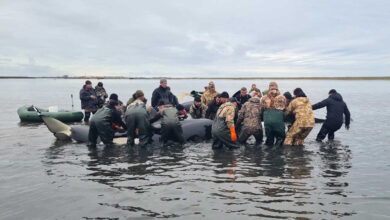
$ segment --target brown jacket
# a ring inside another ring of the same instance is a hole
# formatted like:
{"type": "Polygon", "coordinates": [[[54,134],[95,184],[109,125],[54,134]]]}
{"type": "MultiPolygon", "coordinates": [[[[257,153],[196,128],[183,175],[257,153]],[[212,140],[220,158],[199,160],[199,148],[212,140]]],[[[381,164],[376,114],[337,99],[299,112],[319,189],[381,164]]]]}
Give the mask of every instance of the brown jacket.
{"type": "Polygon", "coordinates": [[[222,104],[219,108],[217,112],[216,117],[222,118],[224,119],[226,123],[229,128],[234,126],[235,108],[235,107],[232,103],[228,102],[222,104]]]}
{"type": "Polygon", "coordinates": [[[258,97],[252,97],[244,104],[238,114],[237,126],[238,125],[239,127],[242,123],[242,128],[246,130],[253,131],[262,130],[261,117],[261,113],[260,98],[258,97]]]}
{"type": "Polygon", "coordinates": [[[315,121],[312,110],[312,106],[308,98],[306,97],[300,97],[292,100],[289,105],[284,115],[293,114],[295,115],[295,120],[294,124],[299,127],[314,127],[315,123],[315,121]]]}
{"type": "Polygon", "coordinates": [[[281,95],[280,94],[279,90],[273,89],[275,90],[272,90],[268,91],[267,95],[263,96],[261,99],[261,103],[262,111],[266,110],[267,109],[272,109],[285,110],[287,102],[285,97],[281,95]]]}
{"type": "Polygon", "coordinates": [[[214,89],[213,91],[209,90],[207,91],[203,94],[201,98],[202,104],[203,104],[207,106],[214,100],[214,97],[218,95],[218,91],[217,93],[214,89]]]}

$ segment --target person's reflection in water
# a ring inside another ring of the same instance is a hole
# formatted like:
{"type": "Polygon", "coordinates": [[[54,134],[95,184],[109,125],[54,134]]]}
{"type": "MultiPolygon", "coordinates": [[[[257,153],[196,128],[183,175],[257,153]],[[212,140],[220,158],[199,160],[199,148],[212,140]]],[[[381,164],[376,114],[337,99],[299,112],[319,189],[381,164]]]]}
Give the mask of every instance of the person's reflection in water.
{"type": "MultiPolygon", "coordinates": [[[[214,150],[213,158],[213,162],[218,164],[214,172],[218,175],[224,174],[228,174],[229,178],[228,177],[229,181],[234,182],[236,181],[235,170],[237,163],[237,159],[235,155],[233,150],[222,148],[218,149],[214,150]]],[[[217,176],[218,181],[217,179],[216,181],[218,182],[222,181],[223,182],[227,181],[227,178],[217,176]]]]}
{"type": "Polygon", "coordinates": [[[310,164],[310,158],[311,152],[307,151],[305,147],[299,146],[286,146],[285,145],[283,154],[285,155],[285,160],[287,167],[285,171],[286,173],[286,178],[297,179],[301,179],[310,178],[311,176],[311,171],[313,168],[310,164]]]}
{"type": "Polygon", "coordinates": [[[311,197],[309,196],[313,188],[308,185],[306,179],[310,178],[312,168],[310,165],[310,152],[307,151],[302,147],[293,146],[295,147],[265,148],[264,151],[264,158],[262,163],[264,170],[264,176],[270,177],[263,180],[266,182],[261,184],[261,191],[265,197],[262,201],[264,203],[258,207],[262,210],[266,210],[272,212],[274,218],[292,218],[304,215],[309,215],[313,214],[312,210],[303,204],[312,204],[311,197]],[[295,203],[287,207],[279,206],[286,202],[295,203]]]}
{"type": "Polygon", "coordinates": [[[258,169],[258,168],[263,166],[262,161],[263,163],[264,153],[260,145],[250,145],[248,143],[244,149],[241,159],[245,161],[242,162],[251,164],[252,163],[256,165],[254,166],[252,165],[247,167],[247,172],[243,172],[243,175],[247,177],[252,177],[263,176],[264,174],[264,170],[262,169],[258,169]]]}
{"type": "Polygon", "coordinates": [[[88,155],[90,158],[90,160],[87,165],[88,165],[87,170],[92,171],[91,173],[87,175],[89,180],[110,186],[115,188],[115,184],[121,176],[125,173],[123,169],[119,169],[114,165],[120,163],[125,163],[127,160],[127,148],[124,146],[113,146],[109,147],[105,147],[101,148],[97,147],[88,147],[89,152],[88,155]]]}
{"type": "MultiPolygon", "coordinates": [[[[287,180],[295,180],[302,179],[310,177],[312,168],[309,163],[309,159],[307,155],[311,153],[305,151],[303,147],[298,147],[294,147],[272,148],[266,148],[264,151],[264,160],[263,164],[264,168],[264,176],[275,177],[279,178],[279,182],[285,185],[286,183],[292,187],[294,186],[294,182],[288,183],[287,180]]],[[[269,191],[263,193],[269,196],[280,196],[279,194],[291,193],[295,191],[288,188],[290,187],[285,187],[282,189],[277,187],[275,188],[270,187],[269,191]]],[[[300,189],[294,192],[299,193],[300,189]]]]}
{"type": "MultiPolygon", "coordinates": [[[[174,145],[170,146],[167,146],[161,147],[159,151],[159,155],[162,157],[168,157],[172,158],[167,161],[170,165],[177,164],[181,161],[185,159],[186,157],[184,154],[184,150],[183,152],[184,147],[180,145],[174,145]]],[[[164,164],[161,165],[164,166],[164,164]]]]}
{"type": "Polygon", "coordinates": [[[337,141],[327,143],[320,143],[320,157],[322,162],[320,168],[320,174],[323,179],[323,186],[324,198],[320,198],[327,203],[326,207],[322,212],[330,214],[339,218],[345,216],[350,216],[357,213],[351,209],[354,208],[347,202],[341,202],[346,200],[341,198],[348,197],[348,193],[347,189],[349,185],[346,177],[351,167],[351,152],[348,146],[342,145],[337,141]]]}
{"type": "Polygon", "coordinates": [[[348,147],[340,144],[340,143],[336,141],[334,142],[330,142],[326,144],[321,144],[320,149],[320,154],[322,162],[321,171],[321,175],[325,178],[326,182],[326,186],[329,187],[333,191],[329,193],[335,195],[346,196],[344,192],[345,188],[349,185],[347,182],[343,182],[343,178],[347,175],[351,166],[350,160],[351,158],[351,152],[348,147]]]}
{"type": "Polygon", "coordinates": [[[97,176],[120,176],[124,174],[139,175],[147,174],[148,173],[147,169],[149,165],[144,162],[148,162],[149,157],[153,155],[153,149],[148,147],[136,147],[129,148],[125,146],[117,146],[113,147],[105,147],[101,149],[93,147],[89,148],[89,155],[91,159],[88,165],[88,169],[96,172],[90,175],[97,176]],[[111,170],[109,166],[112,165],[118,164],[121,163],[127,163],[130,165],[127,169],[123,169],[111,168],[111,170]],[[106,165],[103,167],[108,168],[108,170],[104,170],[103,168],[99,168],[100,165],[106,165]],[[137,166],[131,166],[131,164],[140,164],[137,166]]]}
{"type": "Polygon", "coordinates": [[[284,173],[285,166],[285,162],[283,152],[283,147],[265,147],[263,151],[264,157],[263,165],[264,169],[264,173],[263,174],[264,176],[275,177],[282,177],[284,173]]]}

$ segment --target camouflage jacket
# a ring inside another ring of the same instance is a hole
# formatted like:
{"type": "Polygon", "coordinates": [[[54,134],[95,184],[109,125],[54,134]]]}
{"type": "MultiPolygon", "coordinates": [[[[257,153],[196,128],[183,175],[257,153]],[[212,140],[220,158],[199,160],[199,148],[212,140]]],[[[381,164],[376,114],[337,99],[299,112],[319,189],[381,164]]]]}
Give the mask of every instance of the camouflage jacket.
{"type": "Polygon", "coordinates": [[[127,107],[131,104],[136,100],[134,97],[132,97],[127,101],[126,106],[127,107]]]}
{"type": "Polygon", "coordinates": [[[314,127],[315,121],[312,110],[312,106],[307,97],[300,97],[292,100],[289,105],[285,113],[285,115],[294,114],[295,116],[295,120],[294,125],[295,123],[300,127],[314,127]]]}
{"type": "Polygon", "coordinates": [[[200,107],[196,107],[193,103],[190,108],[190,114],[192,118],[196,119],[201,118],[205,118],[206,112],[208,107],[202,103],[200,107]]]}
{"type": "Polygon", "coordinates": [[[222,104],[219,108],[217,112],[216,117],[222,118],[224,119],[226,123],[229,128],[234,126],[235,111],[235,107],[232,103],[228,102],[222,104]]]}
{"type": "Polygon", "coordinates": [[[287,102],[285,97],[281,95],[280,94],[279,90],[272,90],[267,92],[267,95],[263,96],[261,99],[261,104],[262,111],[266,110],[267,109],[272,109],[285,110],[286,106],[286,102],[287,102]]]}
{"type": "Polygon", "coordinates": [[[260,98],[258,97],[252,97],[244,104],[238,114],[237,126],[238,125],[239,127],[242,123],[242,128],[246,130],[254,130],[252,131],[260,130],[262,129],[261,118],[261,113],[260,98]]]}
{"type": "Polygon", "coordinates": [[[214,91],[213,92],[211,91],[207,91],[202,95],[201,100],[202,104],[206,105],[207,106],[213,101],[215,96],[218,95],[218,92],[214,91]]]}
{"type": "Polygon", "coordinates": [[[103,88],[98,88],[96,85],[95,90],[97,97],[102,98],[100,99],[105,100],[107,97],[108,99],[108,96],[105,89],[102,87],[103,88]]]}
{"type": "Polygon", "coordinates": [[[136,99],[130,103],[127,107],[128,110],[130,107],[131,106],[141,105],[146,106],[144,102],[138,99],[136,99]]]}

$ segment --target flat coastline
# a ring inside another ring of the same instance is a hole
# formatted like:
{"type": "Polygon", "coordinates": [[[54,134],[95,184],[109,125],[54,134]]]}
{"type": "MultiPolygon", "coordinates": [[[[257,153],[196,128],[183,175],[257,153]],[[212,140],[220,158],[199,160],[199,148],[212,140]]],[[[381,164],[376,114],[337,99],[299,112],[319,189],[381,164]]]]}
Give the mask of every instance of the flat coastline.
{"type": "Polygon", "coordinates": [[[129,80],[133,79],[140,80],[138,79],[147,80],[157,80],[162,78],[180,80],[390,80],[390,76],[374,76],[352,77],[347,76],[341,77],[168,77],[164,76],[158,77],[135,77],[113,76],[35,76],[0,76],[0,79],[129,79],[129,80]]]}

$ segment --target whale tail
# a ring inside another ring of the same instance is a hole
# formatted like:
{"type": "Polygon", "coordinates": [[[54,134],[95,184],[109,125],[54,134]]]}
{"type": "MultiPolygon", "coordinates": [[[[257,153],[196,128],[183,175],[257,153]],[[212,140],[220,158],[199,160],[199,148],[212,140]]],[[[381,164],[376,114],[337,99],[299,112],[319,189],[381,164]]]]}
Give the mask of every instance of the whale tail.
{"type": "Polygon", "coordinates": [[[46,125],[50,132],[52,132],[57,139],[62,140],[67,140],[71,139],[71,127],[58,120],[51,117],[41,115],[42,120],[43,120],[45,125],[46,125]]]}

